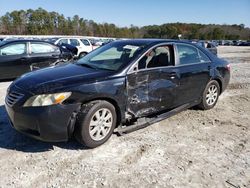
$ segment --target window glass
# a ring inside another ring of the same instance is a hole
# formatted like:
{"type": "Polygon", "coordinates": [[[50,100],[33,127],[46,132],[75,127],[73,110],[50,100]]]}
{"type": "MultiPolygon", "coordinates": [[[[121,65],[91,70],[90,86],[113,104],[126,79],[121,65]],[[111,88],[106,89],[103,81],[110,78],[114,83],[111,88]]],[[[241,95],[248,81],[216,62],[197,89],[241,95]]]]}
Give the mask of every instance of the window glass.
{"type": "Polygon", "coordinates": [[[74,46],[80,46],[80,44],[78,40],[76,39],[70,39],[70,44],[74,46]]]}
{"type": "Polygon", "coordinates": [[[31,43],[31,53],[49,53],[54,52],[58,50],[58,48],[48,44],[36,43],[31,43]]]}
{"type": "Polygon", "coordinates": [[[208,55],[206,55],[201,51],[199,49],[200,61],[201,62],[210,62],[210,59],[206,56],[208,55]]]}
{"type": "Polygon", "coordinates": [[[142,58],[141,59],[138,64],[138,69],[150,68],[157,67],[169,66],[174,64],[173,61],[173,56],[171,52],[172,48],[172,46],[159,46],[161,47],[156,47],[156,48],[150,51],[142,58]]]}
{"type": "Polygon", "coordinates": [[[89,44],[88,40],[84,39],[80,39],[85,46],[90,46],[90,42],[89,44]]]}
{"type": "Polygon", "coordinates": [[[179,56],[180,64],[181,65],[196,63],[199,63],[209,61],[209,58],[202,52],[196,48],[188,45],[177,44],[177,48],[179,56]]]}
{"type": "Polygon", "coordinates": [[[68,39],[62,39],[57,43],[60,45],[64,44],[68,44],[68,39]]]}
{"type": "Polygon", "coordinates": [[[0,48],[0,55],[20,55],[25,53],[26,51],[26,45],[23,43],[19,43],[21,44],[12,44],[2,48],[1,50],[0,48]]]}

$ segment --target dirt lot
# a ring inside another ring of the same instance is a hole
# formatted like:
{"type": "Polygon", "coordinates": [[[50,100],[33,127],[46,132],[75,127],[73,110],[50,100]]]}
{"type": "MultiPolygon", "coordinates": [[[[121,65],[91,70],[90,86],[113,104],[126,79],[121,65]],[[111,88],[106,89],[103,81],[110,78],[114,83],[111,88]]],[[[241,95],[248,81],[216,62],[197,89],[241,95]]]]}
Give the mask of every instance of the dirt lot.
{"type": "Polygon", "coordinates": [[[21,135],[11,128],[8,122],[4,108],[4,97],[7,86],[11,83],[0,83],[0,187],[210,187],[250,187],[250,47],[219,47],[219,56],[230,61],[232,66],[232,78],[229,88],[220,98],[216,107],[209,111],[187,110],[173,117],[136,132],[120,137],[113,135],[105,145],[92,150],[86,150],[73,140],[67,143],[61,143],[57,144],[40,142],[21,135]]]}

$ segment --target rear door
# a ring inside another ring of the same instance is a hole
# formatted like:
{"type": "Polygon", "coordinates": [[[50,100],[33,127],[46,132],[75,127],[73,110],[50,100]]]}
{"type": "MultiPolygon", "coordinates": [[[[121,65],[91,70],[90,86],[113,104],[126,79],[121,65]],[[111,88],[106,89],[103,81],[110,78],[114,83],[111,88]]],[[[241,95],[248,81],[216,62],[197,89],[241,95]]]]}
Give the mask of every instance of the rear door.
{"type": "Polygon", "coordinates": [[[0,48],[0,79],[9,79],[18,77],[25,73],[29,71],[29,58],[27,52],[27,43],[25,42],[17,42],[13,43],[7,44],[0,48]]]}
{"type": "Polygon", "coordinates": [[[48,43],[40,42],[30,42],[29,52],[30,58],[30,65],[32,70],[33,70],[50,66],[51,65],[52,65],[60,59],[60,56],[61,52],[59,48],[59,47],[52,45],[48,43]]]}
{"type": "Polygon", "coordinates": [[[86,53],[87,51],[88,53],[92,51],[93,49],[93,47],[89,40],[85,39],[80,39],[82,43],[83,44],[85,49],[86,49],[86,53]]]}
{"type": "Polygon", "coordinates": [[[178,106],[186,103],[200,100],[200,99],[205,88],[207,84],[210,79],[210,75],[211,63],[210,59],[200,50],[192,45],[180,43],[176,43],[177,60],[178,58],[176,67],[178,71],[180,77],[180,81],[176,97],[176,106],[178,106]]]}

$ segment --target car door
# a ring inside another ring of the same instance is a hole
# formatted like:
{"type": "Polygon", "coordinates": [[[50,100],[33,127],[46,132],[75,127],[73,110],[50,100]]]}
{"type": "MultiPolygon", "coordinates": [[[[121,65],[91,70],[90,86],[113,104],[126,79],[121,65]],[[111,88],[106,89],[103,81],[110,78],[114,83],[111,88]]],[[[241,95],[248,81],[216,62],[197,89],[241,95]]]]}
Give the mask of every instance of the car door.
{"type": "Polygon", "coordinates": [[[180,43],[176,43],[176,50],[177,56],[178,58],[176,67],[178,71],[180,78],[180,84],[178,88],[176,100],[176,104],[174,105],[178,106],[187,103],[197,101],[199,101],[206,86],[210,78],[210,74],[211,62],[209,58],[200,50],[196,47],[192,45],[180,43]]]}
{"type": "Polygon", "coordinates": [[[27,43],[25,42],[13,42],[9,44],[7,44],[5,45],[0,48],[0,79],[10,79],[18,77],[24,73],[29,71],[29,64],[28,66],[29,58],[27,52],[27,43]]]}
{"type": "Polygon", "coordinates": [[[61,52],[59,48],[59,47],[52,45],[48,43],[42,42],[30,42],[29,54],[30,56],[30,65],[32,70],[43,68],[52,65],[60,59],[60,56],[61,52]]]}
{"type": "Polygon", "coordinates": [[[89,40],[85,39],[80,39],[82,43],[83,44],[85,49],[86,49],[86,52],[91,52],[93,49],[93,47],[89,40]]]}
{"type": "Polygon", "coordinates": [[[138,117],[146,116],[152,114],[162,111],[167,110],[172,108],[175,103],[176,92],[179,84],[179,75],[178,70],[174,65],[174,53],[172,45],[166,45],[164,46],[159,46],[147,52],[145,56],[141,58],[138,62],[127,75],[127,93],[128,97],[127,104],[128,111],[138,117]],[[158,52],[160,48],[167,48],[168,53],[158,52]]]}

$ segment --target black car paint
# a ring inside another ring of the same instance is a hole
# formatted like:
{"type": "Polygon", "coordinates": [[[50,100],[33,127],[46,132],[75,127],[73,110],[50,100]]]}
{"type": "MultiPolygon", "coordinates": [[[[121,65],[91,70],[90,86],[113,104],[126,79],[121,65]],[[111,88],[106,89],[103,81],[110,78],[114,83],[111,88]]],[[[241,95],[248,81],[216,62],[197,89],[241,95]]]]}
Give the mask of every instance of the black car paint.
{"type": "Polygon", "coordinates": [[[38,69],[50,66],[57,62],[58,62],[65,59],[66,60],[72,58],[72,55],[70,50],[55,45],[48,42],[36,40],[13,40],[11,41],[5,42],[0,45],[0,48],[3,48],[9,45],[18,44],[22,43],[26,45],[26,50],[24,54],[18,55],[12,55],[0,56],[0,80],[11,79],[17,78],[18,77],[25,73],[38,69]],[[35,43],[48,44],[56,48],[58,48],[58,51],[53,52],[49,53],[39,53],[31,54],[28,47],[30,42],[35,43]]]}
{"type": "MultiPolygon", "coordinates": [[[[201,95],[207,83],[211,80],[217,80],[221,86],[221,92],[224,91],[229,81],[230,75],[226,67],[228,63],[218,58],[203,48],[197,47],[208,56],[211,62],[178,66],[178,54],[175,55],[176,66],[153,68],[149,70],[137,71],[133,71],[133,67],[137,60],[150,49],[156,45],[182,43],[192,45],[188,43],[179,41],[157,40],[143,40],[135,40],[146,44],[147,46],[141,54],[131,62],[117,71],[97,70],[74,64],[63,65],[56,67],[39,70],[33,73],[29,73],[12,83],[8,90],[7,96],[11,93],[17,91],[25,95],[22,99],[12,106],[6,104],[6,108],[8,112],[10,119],[16,129],[29,135],[45,141],[67,141],[74,129],[74,123],[77,117],[76,114],[81,113],[81,109],[90,101],[97,100],[107,100],[115,106],[118,116],[119,123],[124,123],[128,120],[154,114],[163,110],[172,109],[188,102],[196,104],[201,99],[201,95]],[[62,104],[45,107],[23,107],[24,102],[33,95],[48,93],[65,92],[70,91],[74,94],[62,104]]],[[[129,43],[134,41],[117,41],[129,43]]]]}

